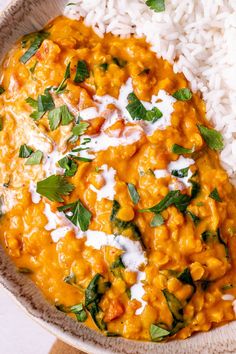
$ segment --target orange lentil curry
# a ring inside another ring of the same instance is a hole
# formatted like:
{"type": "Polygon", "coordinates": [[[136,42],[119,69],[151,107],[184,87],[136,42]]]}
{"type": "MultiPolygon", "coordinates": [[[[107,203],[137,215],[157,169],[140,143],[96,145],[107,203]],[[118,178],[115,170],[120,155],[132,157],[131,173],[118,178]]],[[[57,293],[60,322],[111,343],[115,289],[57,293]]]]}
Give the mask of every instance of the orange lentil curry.
{"type": "Polygon", "coordinates": [[[199,94],[192,93],[183,74],[174,73],[172,65],[154,54],[144,39],[131,38],[123,39],[107,33],[102,39],[80,21],[57,17],[42,31],[25,36],[10,50],[2,66],[0,89],[0,195],[1,199],[0,238],[1,244],[20,272],[30,277],[52,304],[75,319],[110,336],[122,336],[126,338],[159,341],[175,338],[185,338],[198,331],[205,331],[234,319],[233,299],[236,294],[236,212],[235,191],[219,161],[219,152],[223,147],[222,136],[206,122],[204,103],[199,94]]]}

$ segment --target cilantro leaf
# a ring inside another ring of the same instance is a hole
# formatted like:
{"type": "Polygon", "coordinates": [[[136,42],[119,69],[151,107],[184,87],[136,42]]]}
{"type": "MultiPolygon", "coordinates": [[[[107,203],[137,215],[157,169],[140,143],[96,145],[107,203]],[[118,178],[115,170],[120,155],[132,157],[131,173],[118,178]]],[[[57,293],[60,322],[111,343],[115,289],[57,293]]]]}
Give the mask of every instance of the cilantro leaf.
{"type": "Polygon", "coordinates": [[[129,193],[130,196],[133,203],[136,204],[139,202],[140,198],[140,197],[134,185],[135,184],[129,183],[127,185],[129,193]]]}
{"type": "Polygon", "coordinates": [[[64,176],[58,175],[53,175],[37,183],[37,187],[36,192],[43,196],[44,196],[50,200],[53,201],[63,202],[64,201],[62,197],[62,196],[66,196],[70,194],[73,190],[74,186],[68,182],[64,176]]]}
{"type": "Polygon", "coordinates": [[[39,150],[35,150],[37,151],[33,152],[27,160],[25,164],[26,165],[36,165],[41,163],[43,156],[43,152],[39,150]]]}
{"type": "Polygon", "coordinates": [[[153,107],[151,110],[147,111],[143,104],[133,92],[128,95],[128,100],[129,102],[126,108],[133,120],[143,120],[148,121],[153,123],[155,122],[163,116],[162,112],[156,107],[153,107]]]}
{"type": "Polygon", "coordinates": [[[33,153],[33,149],[25,144],[20,146],[19,155],[20,158],[27,158],[33,153]]]}
{"type": "Polygon", "coordinates": [[[58,128],[59,124],[60,126],[61,118],[61,108],[59,107],[57,108],[56,108],[50,111],[48,115],[50,130],[53,131],[58,128]]]}
{"type": "Polygon", "coordinates": [[[127,61],[122,59],[118,57],[113,57],[112,59],[115,64],[121,68],[125,67],[127,63],[127,61]]]}
{"type": "Polygon", "coordinates": [[[223,138],[221,134],[217,131],[213,129],[205,127],[204,125],[197,125],[198,128],[204,140],[209,147],[209,148],[213,150],[220,151],[224,148],[223,138]]]}
{"type": "Polygon", "coordinates": [[[180,178],[183,178],[188,176],[189,167],[186,168],[185,168],[178,170],[172,170],[171,173],[173,176],[180,178]]]}
{"type": "Polygon", "coordinates": [[[58,211],[63,211],[65,215],[75,226],[79,227],[83,231],[87,231],[91,220],[92,215],[89,210],[86,209],[83,205],[79,199],[78,201],[64,206],[58,208],[58,211]]]}
{"type": "Polygon", "coordinates": [[[99,65],[99,66],[104,72],[108,70],[109,64],[107,63],[103,63],[99,65]]]}
{"type": "Polygon", "coordinates": [[[155,108],[151,108],[153,109],[148,111],[147,110],[145,120],[148,121],[152,121],[150,122],[154,123],[164,115],[162,113],[157,107],[153,107],[155,108]]]}
{"type": "Polygon", "coordinates": [[[59,166],[64,169],[65,169],[64,175],[67,176],[71,177],[75,175],[77,171],[78,167],[78,166],[75,161],[71,158],[67,156],[65,156],[65,157],[58,161],[59,166]]]}
{"type": "Polygon", "coordinates": [[[67,86],[66,80],[67,81],[70,77],[70,67],[71,63],[69,63],[66,68],[66,69],[63,80],[61,82],[59,86],[55,89],[55,93],[58,94],[59,94],[63,93],[67,86]]]}
{"type": "Polygon", "coordinates": [[[61,117],[62,115],[61,125],[67,125],[74,120],[74,117],[70,112],[67,106],[66,105],[62,105],[64,106],[61,106],[61,117]]]}
{"type": "Polygon", "coordinates": [[[0,95],[4,93],[5,91],[5,90],[1,85],[0,87],[0,95]]]}
{"type": "Polygon", "coordinates": [[[29,97],[25,100],[27,104],[28,103],[32,108],[37,109],[38,109],[38,101],[30,97],[29,97]]]}
{"type": "Polygon", "coordinates": [[[222,202],[222,200],[218,192],[217,188],[214,188],[212,192],[210,193],[209,197],[217,201],[218,202],[222,202]]]}
{"type": "Polygon", "coordinates": [[[87,314],[84,308],[82,303],[81,303],[77,305],[75,305],[70,307],[70,312],[75,314],[78,321],[81,322],[85,322],[87,319],[87,314]]]}
{"type": "Polygon", "coordinates": [[[165,0],[147,0],[146,3],[146,4],[148,7],[156,12],[161,12],[165,11],[165,0]]]}
{"type": "Polygon", "coordinates": [[[74,80],[75,83],[80,83],[84,82],[87,77],[88,79],[90,75],[89,72],[87,64],[84,60],[79,60],[77,64],[76,73],[74,80]]]}
{"type": "Polygon", "coordinates": [[[150,329],[150,336],[153,342],[154,341],[160,341],[164,339],[165,337],[169,336],[171,332],[157,325],[151,324],[150,329]]]}
{"type": "Polygon", "coordinates": [[[84,157],[76,156],[75,156],[71,154],[70,156],[69,154],[69,156],[78,161],[85,162],[90,162],[94,160],[92,159],[84,157]]]}
{"type": "Polygon", "coordinates": [[[44,116],[45,112],[41,112],[35,111],[31,113],[30,116],[32,119],[36,121],[40,119],[44,116]]]}
{"type": "Polygon", "coordinates": [[[156,227],[161,226],[164,222],[164,220],[161,214],[155,214],[153,218],[150,223],[151,228],[152,227],[156,227]]]}
{"type": "Polygon", "coordinates": [[[181,101],[187,101],[191,99],[192,97],[192,92],[187,88],[184,88],[177,90],[172,96],[178,100],[181,101]]]}
{"type": "Polygon", "coordinates": [[[20,58],[20,63],[21,61],[24,65],[32,56],[34,56],[40,47],[42,43],[49,35],[49,33],[41,31],[41,32],[36,33],[34,39],[31,43],[30,47],[28,49],[20,58]]]}
{"type": "Polygon", "coordinates": [[[184,269],[177,277],[177,279],[181,281],[182,283],[191,285],[192,287],[193,285],[194,291],[196,287],[192,278],[191,273],[189,268],[188,267],[184,269]]]}
{"type": "Polygon", "coordinates": [[[172,152],[179,155],[182,154],[189,154],[193,153],[193,149],[188,149],[181,146],[177,144],[174,144],[172,147],[172,152]]]}
{"type": "Polygon", "coordinates": [[[72,130],[73,135],[78,136],[80,136],[84,134],[89,126],[89,123],[85,122],[80,122],[80,123],[75,125],[72,130]]]}
{"type": "Polygon", "coordinates": [[[190,203],[191,197],[185,194],[183,194],[178,190],[174,190],[176,191],[171,191],[156,205],[150,208],[142,209],[138,211],[143,212],[154,212],[155,214],[159,214],[170,206],[173,205],[182,212],[185,212],[188,205],[190,203]]]}
{"type": "Polygon", "coordinates": [[[41,112],[46,112],[51,110],[55,108],[55,105],[52,97],[48,90],[48,88],[43,95],[39,95],[38,98],[38,111],[41,112]]]}
{"type": "Polygon", "coordinates": [[[147,111],[143,104],[142,103],[137,97],[135,94],[136,93],[131,93],[128,95],[128,99],[129,103],[126,107],[126,108],[130,115],[134,120],[145,120],[147,111]]]}

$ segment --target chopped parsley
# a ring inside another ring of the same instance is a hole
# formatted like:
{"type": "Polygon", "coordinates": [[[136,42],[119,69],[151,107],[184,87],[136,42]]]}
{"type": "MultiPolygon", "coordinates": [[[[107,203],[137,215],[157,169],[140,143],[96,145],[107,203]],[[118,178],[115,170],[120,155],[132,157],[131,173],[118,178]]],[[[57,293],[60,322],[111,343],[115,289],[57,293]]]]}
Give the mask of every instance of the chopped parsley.
{"type": "Polygon", "coordinates": [[[112,59],[115,64],[121,68],[124,68],[126,66],[127,62],[127,61],[122,59],[118,57],[113,57],[112,59]]]}
{"type": "Polygon", "coordinates": [[[197,125],[202,137],[206,143],[209,147],[209,148],[213,150],[220,151],[224,148],[223,138],[221,134],[217,131],[213,129],[205,127],[204,125],[197,125]]]}
{"type": "Polygon", "coordinates": [[[222,200],[218,192],[217,188],[214,188],[213,190],[209,195],[210,198],[213,199],[218,202],[222,202],[222,200]]]}
{"type": "Polygon", "coordinates": [[[73,121],[74,119],[74,117],[70,112],[67,106],[65,105],[63,105],[63,106],[55,108],[49,112],[48,116],[50,128],[52,131],[58,128],[59,125],[67,125],[73,121]]]}
{"type": "Polygon", "coordinates": [[[55,93],[58,94],[60,94],[64,92],[67,86],[66,80],[67,81],[70,77],[70,67],[71,63],[69,63],[66,68],[66,69],[63,80],[61,82],[59,86],[55,89],[55,93]]]}
{"type": "Polygon", "coordinates": [[[19,155],[20,158],[27,158],[33,153],[33,149],[25,144],[20,146],[19,155]]]}
{"type": "Polygon", "coordinates": [[[130,183],[127,184],[127,185],[129,193],[130,196],[133,203],[136,204],[139,202],[140,198],[140,197],[136,189],[134,184],[130,183]]]}
{"type": "Polygon", "coordinates": [[[89,78],[90,75],[89,72],[87,64],[84,60],[79,60],[77,64],[76,73],[74,80],[75,83],[81,83],[85,81],[85,79],[89,78]]]}
{"type": "Polygon", "coordinates": [[[156,107],[155,107],[151,110],[147,111],[143,104],[138,98],[135,94],[134,92],[133,92],[128,95],[128,100],[129,102],[126,108],[133,120],[142,120],[149,121],[153,123],[155,122],[163,116],[162,112],[156,107]]]}
{"type": "Polygon", "coordinates": [[[165,337],[169,336],[171,332],[157,325],[153,324],[151,324],[150,329],[150,334],[151,340],[155,342],[162,341],[165,337]]]}
{"type": "Polygon", "coordinates": [[[161,12],[165,11],[165,0],[146,0],[146,4],[148,7],[156,12],[161,12]]]}
{"type": "Polygon", "coordinates": [[[43,156],[43,152],[39,150],[35,150],[37,151],[33,152],[27,160],[25,164],[28,165],[37,165],[41,163],[43,156]]]}
{"type": "Polygon", "coordinates": [[[172,170],[171,173],[173,176],[180,178],[183,178],[188,176],[189,167],[184,168],[179,170],[172,170]]]}
{"type": "Polygon", "coordinates": [[[5,91],[5,90],[1,85],[0,87],[0,95],[4,93],[5,91]]]}
{"type": "MultiPolygon", "coordinates": [[[[20,62],[23,62],[21,63],[26,64],[31,57],[34,56],[40,47],[42,43],[49,35],[49,33],[41,31],[41,32],[36,33],[31,35],[30,46],[26,52],[20,57],[20,62]]],[[[26,40],[25,44],[26,44],[28,40],[26,40]]],[[[30,38],[28,35],[28,39],[30,38]]]]}
{"type": "Polygon", "coordinates": [[[44,94],[38,96],[38,111],[41,112],[46,112],[51,110],[55,108],[55,105],[52,97],[50,93],[49,94],[49,89],[46,89],[44,93],[44,94]]]}
{"type": "Polygon", "coordinates": [[[107,63],[103,63],[99,65],[99,66],[104,72],[108,70],[109,64],[107,63]]]}
{"type": "Polygon", "coordinates": [[[191,149],[185,148],[177,144],[174,144],[172,147],[172,153],[174,153],[180,155],[185,154],[189,154],[193,153],[193,149],[191,149]]]}
{"type": "Polygon", "coordinates": [[[67,205],[62,206],[58,208],[58,211],[64,212],[65,216],[76,226],[80,228],[83,232],[88,230],[92,215],[89,210],[87,210],[81,202],[80,200],[79,200],[75,202],[67,205]]]}
{"type": "Polygon", "coordinates": [[[74,126],[72,130],[73,135],[76,136],[80,136],[84,134],[89,126],[89,123],[85,122],[80,122],[74,126]]]}
{"type": "Polygon", "coordinates": [[[74,176],[76,174],[78,167],[78,166],[75,161],[71,157],[67,156],[65,156],[65,157],[58,161],[59,166],[64,169],[65,169],[64,175],[70,177],[74,176]]]}
{"type": "Polygon", "coordinates": [[[184,88],[177,90],[172,96],[178,100],[179,101],[187,101],[191,99],[192,97],[192,92],[187,88],[184,88]]]}
{"type": "Polygon", "coordinates": [[[70,194],[74,189],[73,185],[67,181],[65,177],[60,175],[53,175],[51,176],[38,182],[36,191],[41,195],[47,198],[52,201],[62,202],[64,201],[62,197],[62,196],[66,196],[70,194]]]}
{"type": "Polygon", "coordinates": [[[150,223],[151,228],[152,227],[156,227],[160,226],[164,223],[164,219],[161,214],[155,214],[150,223]]]}

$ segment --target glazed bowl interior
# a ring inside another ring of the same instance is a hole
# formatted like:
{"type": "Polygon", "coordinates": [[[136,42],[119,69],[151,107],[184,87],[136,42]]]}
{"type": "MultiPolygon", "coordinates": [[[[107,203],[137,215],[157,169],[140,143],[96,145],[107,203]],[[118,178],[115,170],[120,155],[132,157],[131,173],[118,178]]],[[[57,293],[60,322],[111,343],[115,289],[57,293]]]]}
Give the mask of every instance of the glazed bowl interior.
{"type": "MultiPolygon", "coordinates": [[[[98,333],[71,319],[58,311],[45,300],[39,291],[32,282],[23,275],[18,274],[14,266],[0,247],[0,282],[26,311],[34,319],[55,335],[71,345],[88,353],[105,354],[111,353],[124,354],[159,353],[163,354],[172,353],[178,354],[179,353],[236,353],[236,340],[235,336],[236,326],[236,322],[234,322],[206,333],[200,333],[184,341],[175,341],[159,344],[155,343],[141,342],[119,338],[107,338],[98,333]]],[[[61,14],[67,1],[63,0],[14,0],[0,17],[0,59],[2,59],[7,51],[18,38],[27,33],[40,29],[51,19],[61,14]]]]}

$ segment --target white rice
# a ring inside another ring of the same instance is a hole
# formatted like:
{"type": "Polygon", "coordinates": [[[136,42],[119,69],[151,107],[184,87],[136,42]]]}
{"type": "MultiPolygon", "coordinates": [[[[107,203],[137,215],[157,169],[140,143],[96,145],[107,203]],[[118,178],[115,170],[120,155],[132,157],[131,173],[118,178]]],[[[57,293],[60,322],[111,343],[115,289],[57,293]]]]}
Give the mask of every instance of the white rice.
{"type": "Polygon", "coordinates": [[[222,163],[232,178],[236,168],[236,142],[234,138],[236,131],[236,109],[232,110],[236,105],[236,61],[235,57],[236,51],[236,0],[166,0],[166,10],[160,14],[149,9],[144,0],[79,0],[76,5],[65,6],[65,15],[77,19],[84,16],[85,24],[93,27],[96,33],[101,36],[106,32],[111,32],[116,35],[126,37],[134,34],[138,37],[146,36],[147,40],[152,46],[157,55],[173,63],[175,72],[183,72],[189,81],[193,92],[200,90],[206,103],[207,116],[217,130],[221,131],[225,140],[225,147],[221,154],[222,163]]]}

